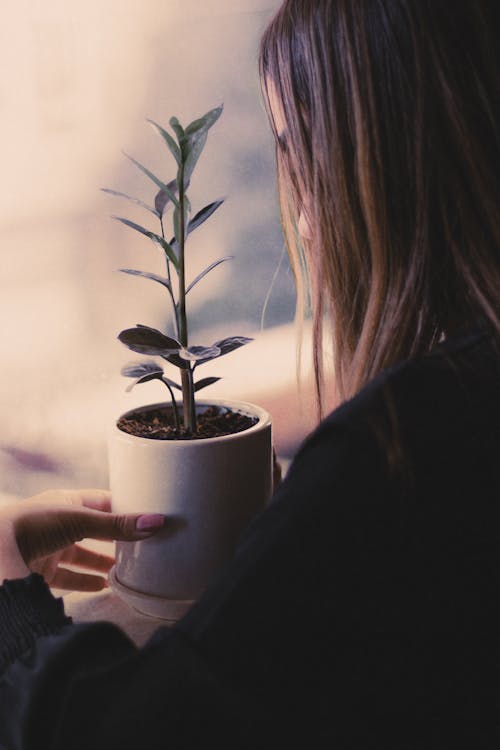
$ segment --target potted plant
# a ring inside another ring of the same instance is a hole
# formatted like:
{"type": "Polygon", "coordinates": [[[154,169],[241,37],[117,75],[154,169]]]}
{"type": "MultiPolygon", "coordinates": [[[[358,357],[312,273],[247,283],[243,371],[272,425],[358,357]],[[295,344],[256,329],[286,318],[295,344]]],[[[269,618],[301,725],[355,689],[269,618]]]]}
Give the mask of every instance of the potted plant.
{"type": "Polygon", "coordinates": [[[193,214],[187,192],[197,163],[205,145],[209,130],[221,116],[222,107],[217,107],[184,128],[174,116],[169,122],[172,133],[149,119],[175,161],[176,177],[170,181],[162,180],[135,159],[126,155],[156,187],[153,206],[115,190],[103,189],[107,193],[130,200],[152,214],[158,223],[158,231],[153,231],[122,217],[112,217],[152,242],[165,258],[165,276],[128,268],[119,270],[163,286],[171,312],[175,336],[141,323],[121,331],[118,338],[130,350],[147,358],[125,364],[121,374],[133,379],[127,390],[141,383],[157,380],[168,393],[168,400],[130,410],[115,420],[109,440],[109,476],[113,510],[120,513],[141,511],[166,515],[164,529],[143,542],[116,542],[116,560],[108,581],[117,594],[140,612],[175,622],[196,601],[222,566],[230,559],[245,527],[267,503],[272,493],[272,451],[271,420],[269,414],[255,404],[215,399],[198,400],[197,393],[220,379],[216,377],[198,378],[198,368],[249,343],[252,339],[234,335],[207,345],[191,345],[186,302],[190,291],[221,263],[231,260],[226,256],[216,261],[187,283],[186,247],[189,236],[223,205],[223,199],[212,202],[193,214]],[[173,224],[170,234],[166,234],[167,219],[173,224]]]}

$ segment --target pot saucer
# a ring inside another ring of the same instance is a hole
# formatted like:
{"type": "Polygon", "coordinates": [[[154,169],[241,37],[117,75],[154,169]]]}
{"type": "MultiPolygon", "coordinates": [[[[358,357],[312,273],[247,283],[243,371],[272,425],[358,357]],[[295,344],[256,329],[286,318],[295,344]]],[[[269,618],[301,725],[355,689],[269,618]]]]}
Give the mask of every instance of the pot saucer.
{"type": "Polygon", "coordinates": [[[120,598],[133,608],[142,614],[158,619],[173,623],[177,622],[191,607],[194,603],[194,600],[174,600],[146,594],[129,588],[120,583],[116,576],[115,566],[113,566],[109,572],[108,577],[109,586],[114,592],[120,598]]]}

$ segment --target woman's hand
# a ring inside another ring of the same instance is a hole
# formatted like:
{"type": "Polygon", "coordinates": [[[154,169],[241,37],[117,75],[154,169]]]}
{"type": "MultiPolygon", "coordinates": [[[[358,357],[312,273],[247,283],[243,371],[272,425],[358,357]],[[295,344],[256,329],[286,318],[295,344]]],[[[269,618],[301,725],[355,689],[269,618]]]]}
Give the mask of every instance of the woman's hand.
{"type": "Polygon", "coordinates": [[[0,580],[24,577],[31,572],[41,573],[48,584],[57,588],[84,591],[99,591],[107,585],[105,576],[114,562],[112,557],[83,548],[75,543],[85,538],[133,541],[145,539],[163,526],[164,517],[160,515],[145,515],[137,514],[119,515],[111,513],[111,497],[109,491],[91,489],[87,490],[56,490],[48,491],[29,499],[13,503],[0,509],[0,580]],[[88,573],[79,572],[66,568],[64,564],[86,569],[88,573]]]}
{"type": "MultiPolygon", "coordinates": [[[[137,514],[119,515],[111,513],[111,496],[107,490],[53,490],[44,492],[32,498],[14,503],[0,509],[0,584],[6,579],[26,577],[31,572],[41,573],[49,585],[56,588],[83,591],[99,591],[107,585],[106,575],[115,561],[112,557],[79,546],[77,542],[85,539],[137,541],[149,537],[164,525],[164,517],[160,515],[145,515],[137,514]],[[86,569],[87,573],[69,569],[66,565],[86,569]]],[[[282,479],[282,469],[273,450],[273,484],[275,490],[282,479]]]]}

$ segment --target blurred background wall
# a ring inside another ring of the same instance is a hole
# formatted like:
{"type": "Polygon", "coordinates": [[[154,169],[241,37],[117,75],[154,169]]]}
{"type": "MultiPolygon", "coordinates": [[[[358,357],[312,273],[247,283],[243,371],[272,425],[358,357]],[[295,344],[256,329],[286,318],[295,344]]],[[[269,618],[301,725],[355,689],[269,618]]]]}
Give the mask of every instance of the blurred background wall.
{"type": "Polygon", "coordinates": [[[290,416],[288,394],[295,391],[294,285],[281,235],[275,177],[273,144],[260,92],[257,64],[259,38],[269,17],[280,4],[275,0],[119,0],[20,0],[10,4],[0,29],[0,123],[3,189],[0,194],[0,338],[2,345],[0,380],[0,493],[24,496],[55,486],[107,486],[106,435],[110,424],[124,409],[165,398],[161,384],[149,382],[126,394],[127,381],[120,375],[120,367],[134,356],[115,339],[121,329],[139,323],[166,328],[169,324],[168,300],[161,286],[116,272],[122,267],[162,272],[162,254],[150,241],[109,218],[115,213],[157,230],[154,217],[138,207],[100,191],[105,186],[153,202],[156,187],[124,157],[126,151],[167,181],[175,176],[173,160],[146,118],[166,126],[172,114],[185,124],[223,102],[224,114],[212,130],[191,184],[190,197],[195,211],[216,198],[227,198],[221,209],[188,242],[188,278],[217,258],[232,254],[235,259],[218,267],[190,295],[191,343],[210,343],[219,336],[252,335],[256,341],[203,370],[224,379],[204,393],[254,399],[274,410],[278,448],[283,455],[293,455],[302,432],[311,422],[310,401],[296,399],[297,416],[290,416]]]}

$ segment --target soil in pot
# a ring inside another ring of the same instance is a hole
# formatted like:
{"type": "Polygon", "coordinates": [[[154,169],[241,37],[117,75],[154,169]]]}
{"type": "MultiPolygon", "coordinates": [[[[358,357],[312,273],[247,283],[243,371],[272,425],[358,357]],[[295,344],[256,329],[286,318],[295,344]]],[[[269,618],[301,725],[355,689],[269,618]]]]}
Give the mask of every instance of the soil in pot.
{"type": "MultiPolygon", "coordinates": [[[[133,410],[122,416],[117,423],[118,428],[124,432],[140,437],[162,440],[183,440],[211,438],[237,433],[248,429],[257,423],[259,419],[228,408],[214,405],[209,406],[197,415],[197,429],[194,433],[185,429],[182,423],[176,429],[174,413],[172,406],[166,405],[159,407],[133,410]]],[[[180,407],[179,412],[183,411],[180,407]]]]}

